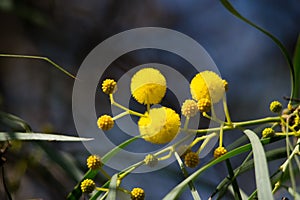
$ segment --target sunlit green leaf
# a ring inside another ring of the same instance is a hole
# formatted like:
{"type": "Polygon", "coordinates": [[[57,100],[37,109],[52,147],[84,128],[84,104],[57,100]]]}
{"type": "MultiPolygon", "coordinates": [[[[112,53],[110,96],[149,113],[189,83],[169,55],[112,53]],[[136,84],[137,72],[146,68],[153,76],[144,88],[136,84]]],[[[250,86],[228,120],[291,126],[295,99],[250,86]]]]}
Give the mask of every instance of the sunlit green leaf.
{"type": "Polygon", "coordinates": [[[70,136],[60,135],[56,134],[38,133],[32,133],[14,132],[0,132],[0,141],[15,140],[32,140],[51,141],[66,141],[70,142],[87,141],[93,140],[93,138],[85,138],[70,136]]]}
{"type": "Polygon", "coordinates": [[[116,200],[117,198],[116,199],[117,195],[117,186],[118,178],[118,174],[114,174],[111,179],[109,186],[109,192],[107,197],[106,200],[116,200]]]}
{"type": "Polygon", "coordinates": [[[299,87],[300,86],[296,86],[296,73],[294,69],[292,60],[287,50],[284,45],[280,42],[280,40],[270,33],[262,28],[258,26],[246,18],[241,15],[231,4],[228,0],[220,0],[224,7],[232,14],[241,20],[255,28],[260,31],[266,35],[275,42],[275,44],[279,47],[285,58],[288,64],[290,70],[291,76],[292,87],[290,88],[292,89],[291,94],[291,98],[294,94],[295,87],[299,87]]]}
{"type": "Polygon", "coordinates": [[[264,149],[259,138],[258,137],[253,131],[249,130],[244,130],[244,132],[248,137],[251,143],[252,147],[255,170],[255,173],[256,185],[258,193],[258,199],[266,199],[270,200],[273,199],[272,191],[267,162],[264,149]]]}
{"type": "MultiPolygon", "coordinates": [[[[228,152],[222,156],[218,158],[213,160],[196,171],[170,191],[163,199],[166,200],[172,199],[176,199],[183,190],[191,180],[193,180],[199,176],[202,173],[213,166],[227,159],[246,152],[251,150],[251,144],[247,144],[228,152]]],[[[263,139],[261,140],[262,144],[268,144],[282,139],[282,137],[279,137],[275,138],[269,138],[263,139]]]]}

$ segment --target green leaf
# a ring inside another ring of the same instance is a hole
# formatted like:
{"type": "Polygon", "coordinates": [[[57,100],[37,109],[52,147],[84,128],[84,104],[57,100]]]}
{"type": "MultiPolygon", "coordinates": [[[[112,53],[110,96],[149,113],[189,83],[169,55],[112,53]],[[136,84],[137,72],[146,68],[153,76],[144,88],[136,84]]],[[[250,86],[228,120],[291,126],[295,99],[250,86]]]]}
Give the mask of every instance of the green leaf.
{"type": "Polygon", "coordinates": [[[232,6],[228,0],[220,0],[224,7],[232,14],[241,20],[260,31],[266,35],[275,42],[275,44],[279,47],[285,58],[288,64],[290,70],[292,87],[291,86],[291,90],[292,88],[291,95],[292,98],[295,92],[294,91],[298,86],[296,86],[296,73],[294,69],[292,60],[287,50],[283,44],[281,43],[279,39],[278,39],[270,33],[262,28],[258,26],[249,20],[244,17],[232,6]]]}
{"type": "Polygon", "coordinates": [[[23,130],[27,132],[31,132],[31,128],[27,122],[26,122],[22,119],[17,116],[13,115],[12,114],[0,111],[0,123],[7,127],[11,128],[13,130],[23,130]]]}
{"type": "Polygon", "coordinates": [[[141,137],[142,136],[136,136],[134,137],[133,137],[120,144],[121,145],[117,146],[109,151],[108,153],[103,156],[102,161],[104,163],[105,163],[115,155],[121,150],[128,145],[137,139],[141,137]]]}
{"type": "Polygon", "coordinates": [[[300,194],[295,191],[290,187],[288,187],[288,192],[292,195],[293,195],[295,200],[300,200],[300,194]],[[294,197],[294,195],[295,195],[295,196],[294,197]]]}
{"type": "Polygon", "coordinates": [[[50,141],[66,141],[70,142],[87,141],[93,140],[93,138],[85,138],[69,136],[53,134],[41,133],[36,133],[28,132],[30,133],[16,132],[0,132],[0,141],[15,140],[31,140],[50,141]]]}
{"type": "Polygon", "coordinates": [[[116,199],[117,195],[117,186],[118,178],[118,174],[114,174],[111,179],[109,186],[109,192],[107,197],[106,200],[116,200],[117,198],[116,199]]]}
{"type": "Polygon", "coordinates": [[[244,130],[244,132],[248,137],[251,143],[252,147],[255,170],[255,173],[256,185],[258,193],[258,199],[267,199],[269,200],[274,199],[272,194],[271,183],[270,181],[268,167],[264,149],[259,138],[258,137],[253,131],[246,129],[248,130],[244,130]]]}
{"type": "MultiPolygon", "coordinates": [[[[254,167],[254,163],[253,159],[249,160],[252,153],[250,153],[240,166],[235,169],[234,172],[234,177],[236,177],[247,171],[251,170],[254,167]]],[[[286,148],[284,147],[282,148],[277,148],[266,152],[266,155],[267,161],[279,160],[278,159],[286,158],[286,148]]],[[[231,184],[232,180],[231,180],[226,177],[220,182],[216,189],[216,191],[210,196],[212,197],[218,193],[219,193],[219,197],[223,197],[223,196],[227,190],[228,186],[231,184]]]]}
{"type": "Polygon", "coordinates": [[[292,96],[293,99],[300,99],[300,36],[299,34],[298,39],[296,45],[296,47],[294,53],[293,61],[295,74],[295,85],[292,96]]]}
{"type": "MultiPolygon", "coordinates": [[[[187,185],[190,181],[195,179],[196,178],[202,173],[211,167],[227,159],[246,152],[250,150],[251,150],[251,144],[247,144],[228,152],[222,156],[218,158],[213,160],[201,168],[196,171],[180,183],[167,194],[163,199],[166,200],[172,199],[176,199],[177,197],[187,185]]],[[[282,139],[282,137],[277,137],[275,138],[269,138],[263,139],[261,140],[262,144],[267,144],[275,142],[282,139]]]]}
{"type": "MultiPolygon", "coordinates": [[[[125,141],[107,153],[102,157],[102,162],[105,163],[112,157],[122,149],[137,139],[141,137],[140,136],[136,136],[125,141]]],[[[73,191],[68,194],[67,199],[70,200],[78,200],[82,194],[80,187],[80,182],[74,187],[73,191]]],[[[85,178],[94,179],[98,172],[97,170],[89,170],[85,175],[82,180],[87,179],[85,178]]],[[[100,195],[100,191],[99,191],[93,196],[95,197],[94,200],[95,199],[100,195]]],[[[91,198],[92,200],[93,198],[93,197],[91,198]]]]}

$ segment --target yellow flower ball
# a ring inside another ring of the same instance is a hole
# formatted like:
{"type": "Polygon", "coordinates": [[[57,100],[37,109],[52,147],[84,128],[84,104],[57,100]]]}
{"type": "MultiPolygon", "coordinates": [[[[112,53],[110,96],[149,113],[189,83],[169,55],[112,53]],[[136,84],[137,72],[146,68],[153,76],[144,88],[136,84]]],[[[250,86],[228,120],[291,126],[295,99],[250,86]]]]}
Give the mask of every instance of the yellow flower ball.
{"type": "Polygon", "coordinates": [[[156,104],[160,103],[162,99],[165,95],[167,87],[166,86],[166,81],[165,77],[161,74],[159,70],[152,68],[144,68],[140,70],[135,74],[134,75],[131,80],[131,92],[133,96],[139,103],[144,104],[156,104]]]}
{"type": "Polygon", "coordinates": [[[130,191],[131,196],[131,200],[144,200],[145,198],[145,193],[143,189],[141,188],[133,188],[131,192],[130,191]]]}
{"type": "Polygon", "coordinates": [[[87,179],[83,180],[80,186],[83,193],[92,193],[96,186],[94,181],[90,179],[87,179]]]}
{"type": "Polygon", "coordinates": [[[200,162],[199,155],[195,152],[189,151],[191,152],[186,153],[185,157],[184,158],[184,162],[186,166],[190,168],[194,168],[198,166],[199,162],[200,162]]]}
{"type": "Polygon", "coordinates": [[[101,168],[103,164],[100,157],[96,155],[90,155],[87,159],[87,165],[89,169],[95,170],[101,168]]]}
{"type": "Polygon", "coordinates": [[[165,107],[159,107],[161,108],[156,108],[150,109],[150,111],[148,115],[144,117],[141,117],[138,123],[140,133],[146,141],[156,144],[162,144],[167,143],[173,140],[177,134],[180,128],[180,118],[178,114],[173,110],[169,108],[165,107]]]}
{"type": "Polygon", "coordinates": [[[217,158],[227,153],[227,152],[226,148],[222,147],[219,147],[215,149],[214,154],[214,158],[217,158]]]}
{"type": "Polygon", "coordinates": [[[116,92],[117,88],[117,84],[116,81],[115,81],[112,79],[107,79],[103,81],[102,86],[102,91],[106,94],[114,94],[112,93],[116,92]]]}
{"type": "Polygon", "coordinates": [[[108,115],[102,115],[102,116],[98,118],[97,123],[98,127],[103,130],[106,131],[111,129],[111,127],[112,129],[114,125],[114,121],[112,117],[108,115]]]}
{"type": "Polygon", "coordinates": [[[213,102],[211,103],[215,103],[219,102],[224,95],[225,91],[224,84],[223,80],[214,72],[210,71],[204,71],[199,73],[191,80],[190,87],[191,93],[193,98],[198,101],[201,99],[209,99],[213,102]]]}
{"type": "Polygon", "coordinates": [[[182,105],[181,109],[182,115],[186,116],[187,117],[191,117],[195,116],[198,112],[198,110],[197,103],[193,100],[187,99],[187,101],[186,99],[182,105]]]}

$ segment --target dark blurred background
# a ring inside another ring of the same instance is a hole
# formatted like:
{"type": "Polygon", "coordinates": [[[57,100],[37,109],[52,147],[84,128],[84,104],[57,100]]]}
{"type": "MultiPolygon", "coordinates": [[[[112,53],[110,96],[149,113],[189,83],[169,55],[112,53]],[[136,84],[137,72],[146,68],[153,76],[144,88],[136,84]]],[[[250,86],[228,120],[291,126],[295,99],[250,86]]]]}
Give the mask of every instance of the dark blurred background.
{"type": "MultiPolygon", "coordinates": [[[[69,0],[61,1],[48,0],[40,1],[0,0],[0,53],[46,56],[75,75],[86,55],[98,44],[109,37],[122,31],[138,27],[151,26],[170,28],[184,33],[199,42],[208,52],[217,65],[221,74],[230,83],[227,95],[230,112],[234,121],[259,118],[269,115],[268,106],[271,101],[276,100],[287,103],[282,97],[290,95],[290,79],[288,67],[278,47],[266,36],[232,16],[218,1],[200,0],[202,1],[189,0],[181,1],[177,0],[143,1],[136,0],[126,1],[106,0],[98,1],[94,0],[86,1],[69,0]]],[[[54,132],[77,136],[72,116],[72,89],[74,80],[56,69],[44,61],[12,58],[0,58],[0,102],[2,110],[19,116],[29,123],[35,132],[54,132]]],[[[85,159],[88,153],[81,143],[14,143],[7,156],[6,173],[9,187],[15,199],[64,199],[85,170],[85,159]],[[73,163],[76,169],[63,168],[55,158],[58,155],[73,163]],[[51,158],[46,150],[56,149],[51,158]],[[69,173],[72,169],[77,173],[69,173]]],[[[241,1],[233,0],[233,5],[246,17],[277,36],[292,54],[300,29],[300,0],[263,0],[241,1]]],[[[166,193],[183,179],[176,164],[162,170],[144,174],[134,174],[123,180],[127,189],[137,186],[144,187],[148,199],[161,199],[166,193]]],[[[226,166],[221,164],[207,171],[197,179],[196,184],[203,199],[207,199],[219,181],[226,177],[226,166]]],[[[141,56],[130,55],[116,61],[114,74],[123,74],[125,66],[135,66],[153,58],[158,63],[163,58],[150,54],[148,58],[146,52],[141,56]]],[[[255,188],[253,171],[238,179],[243,189],[248,194],[255,188]]],[[[225,137],[225,146],[243,134],[240,132],[234,132],[225,137]]],[[[192,199],[191,195],[186,190],[180,199],[192,199]]],[[[0,199],[6,198],[1,184],[0,199]]],[[[277,199],[286,194],[282,191],[278,194],[277,199]]],[[[104,181],[101,177],[97,178],[99,185],[104,181]]],[[[238,166],[239,161],[233,161],[234,167],[238,166]]],[[[200,161],[205,163],[211,156],[200,161]]],[[[274,168],[280,166],[274,162],[274,168]]],[[[112,173],[113,169],[106,169],[112,173]]]]}

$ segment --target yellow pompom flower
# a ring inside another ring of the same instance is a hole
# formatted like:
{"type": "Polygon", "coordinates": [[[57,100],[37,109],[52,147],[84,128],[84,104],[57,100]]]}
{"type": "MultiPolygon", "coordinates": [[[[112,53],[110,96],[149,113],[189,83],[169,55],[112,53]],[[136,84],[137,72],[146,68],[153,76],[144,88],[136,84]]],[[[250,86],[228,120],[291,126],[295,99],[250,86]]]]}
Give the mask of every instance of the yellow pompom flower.
{"type": "Polygon", "coordinates": [[[208,99],[203,98],[199,100],[197,104],[198,108],[200,112],[209,112],[211,108],[211,101],[208,99]]]}
{"type": "Polygon", "coordinates": [[[167,87],[166,86],[166,81],[165,77],[161,74],[159,70],[152,68],[145,68],[140,70],[135,74],[134,75],[131,80],[131,92],[133,96],[139,103],[144,104],[156,104],[160,103],[162,99],[165,95],[167,87]]]}
{"type": "Polygon", "coordinates": [[[273,101],[272,103],[271,101],[270,107],[269,107],[271,111],[275,113],[279,113],[282,109],[282,104],[278,101],[273,101]]]}
{"type": "Polygon", "coordinates": [[[107,79],[103,81],[102,86],[102,91],[106,94],[113,94],[117,89],[117,85],[116,81],[115,81],[112,79],[107,79]]]}
{"type": "Polygon", "coordinates": [[[198,154],[195,152],[189,151],[191,152],[186,153],[185,157],[184,158],[184,162],[186,166],[190,168],[194,168],[197,167],[200,161],[198,154]]]}
{"type": "Polygon", "coordinates": [[[167,143],[173,140],[177,134],[179,130],[180,126],[180,118],[178,114],[173,110],[171,108],[163,107],[159,107],[161,108],[156,108],[150,109],[149,114],[147,114],[147,112],[145,117],[141,117],[138,123],[140,133],[146,141],[156,144],[162,144],[167,143]]]}
{"type": "Polygon", "coordinates": [[[265,128],[262,132],[262,137],[264,138],[273,137],[275,134],[275,132],[273,128],[265,128]]]}
{"type": "Polygon", "coordinates": [[[114,123],[113,118],[111,116],[107,115],[102,115],[102,116],[98,118],[97,123],[98,127],[103,130],[106,131],[111,129],[112,127],[113,129],[114,123]]]}
{"type": "Polygon", "coordinates": [[[96,186],[94,181],[90,179],[86,179],[82,181],[81,185],[81,189],[83,193],[92,193],[94,190],[96,186]]]}
{"type": "Polygon", "coordinates": [[[214,154],[214,158],[217,158],[227,153],[227,152],[226,148],[222,147],[219,147],[215,149],[214,154]]]}
{"type": "Polygon", "coordinates": [[[219,102],[224,95],[225,90],[223,81],[215,72],[209,71],[205,71],[198,73],[192,80],[190,84],[190,88],[193,99],[197,100],[198,101],[201,99],[210,99],[212,103],[216,103],[219,102]]]}
{"type": "Polygon", "coordinates": [[[192,117],[196,115],[198,111],[197,103],[194,100],[188,99],[182,104],[181,111],[183,116],[184,115],[186,117],[192,117]]]}
{"type": "Polygon", "coordinates": [[[145,193],[143,189],[141,188],[133,188],[131,192],[131,199],[134,200],[144,200],[145,198],[145,193]]]}
{"type": "Polygon", "coordinates": [[[101,168],[103,164],[100,157],[96,155],[90,155],[87,159],[87,165],[89,169],[95,170],[101,168]]]}

